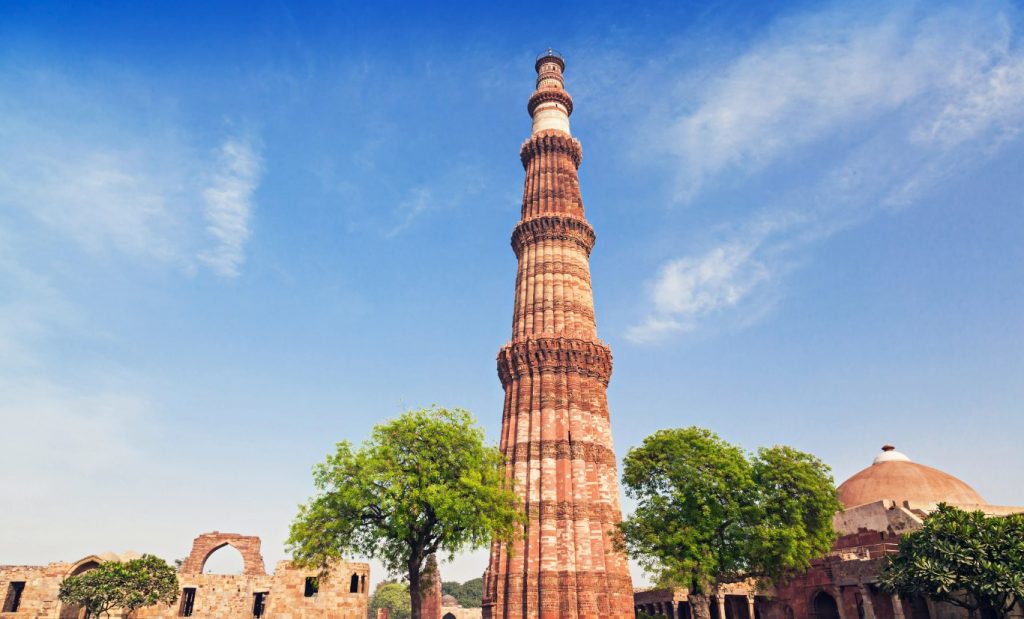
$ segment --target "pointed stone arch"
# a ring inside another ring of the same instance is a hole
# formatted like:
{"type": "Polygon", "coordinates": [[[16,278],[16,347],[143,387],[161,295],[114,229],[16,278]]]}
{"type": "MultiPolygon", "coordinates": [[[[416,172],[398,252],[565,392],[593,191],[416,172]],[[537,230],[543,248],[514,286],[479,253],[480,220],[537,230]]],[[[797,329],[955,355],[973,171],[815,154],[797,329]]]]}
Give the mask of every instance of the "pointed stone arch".
{"type": "Polygon", "coordinates": [[[264,561],[260,551],[261,541],[259,537],[214,531],[202,534],[194,539],[191,553],[183,563],[179,571],[183,574],[202,574],[206,562],[212,554],[225,546],[230,545],[241,554],[243,561],[243,574],[249,576],[266,575],[264,561]]]}
{"type": "MultiPolygon", "coordinates": [[[[96,568],[107,559],[96,555],[90,555],[80,559],[71,565],[65,574],[65,578],[73,576],[77,576],[96,568]]],[[[71,606],[60,603],[58,613],[59,619],[83,619],[85,615],[85,608],[78,606],[71,606]]]]}
{"type": "Polygon", "coordinates": [[[243,574],[245,567],[245,559],[240,551],[233,545],[229,543],[225,543],[212,550],[205,560],[201,569],[203,574],[236,575],[243,574]]]}
{"type": "Polygon", "coordinates": [[[97,555],[90,555],[75,562],[68,570],[65,576],[66,577],[79,575],[97,567],[105,560],[97,555]]]}

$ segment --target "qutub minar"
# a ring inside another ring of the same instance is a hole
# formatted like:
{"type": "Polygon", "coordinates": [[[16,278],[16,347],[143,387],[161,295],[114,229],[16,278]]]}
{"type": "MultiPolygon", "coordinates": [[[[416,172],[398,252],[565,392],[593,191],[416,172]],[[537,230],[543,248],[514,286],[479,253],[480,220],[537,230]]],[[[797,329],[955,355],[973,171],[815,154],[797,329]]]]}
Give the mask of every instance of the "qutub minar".
{"type": "Polygon", "coordinates": [[[483,617],[488,618],[632,618],[634,614],[631,579],[626,558],[612,547],[611,533],[621,519],[616,460],[612,445],[606,391],[612,368],[611,349],[597,338],[589,265],[596,234],[585,219],[577,172],[582,154],[580,143],[570,135],[569,117],[574,105],[563,85],[564,59],[550,49],[536,60],[537,86],[528,103],[533,135],[521,147],[520,157],[526,173],[521,219],[512,234],[512,247],[518,259],[512,338],[498,353],[497,365],[505,396],[500,446],[529,520],[522,539],[512,546],[494,543],[484,581],[483,617]]]}

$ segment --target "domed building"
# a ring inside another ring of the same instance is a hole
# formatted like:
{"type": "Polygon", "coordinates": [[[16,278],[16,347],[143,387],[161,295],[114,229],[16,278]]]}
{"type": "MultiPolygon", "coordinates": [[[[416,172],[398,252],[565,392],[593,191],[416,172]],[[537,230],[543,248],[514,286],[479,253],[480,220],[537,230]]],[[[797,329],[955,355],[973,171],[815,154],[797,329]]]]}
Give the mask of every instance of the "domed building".
{"type": "MultiPolygon", "coordinates": [[[[969,485],[951,474],[913,461],[890,445],[885,445],[869,466],[840,484],[836,490],[844,510],[835,514],[833,524],[838,536],[830,554],[814,563],[810,569],[786,584],[766,592],[758,590],[753,581],[728,584],[712,597],[712,619],[966,619],[966,611],[950,605],[934,603],[924,598],[903,600],[879,590],[876,582],[888,555],[898,553],[899,538],[922,527],[924,518],[942,502],[970,511],[979,510],[993,516],[1024,512],[1024,507],[991,506],[969,485]]],[[[634,596],[636,611],[652,615],[683,619],[692,618],[685,588],[636,590],[634,596]]]]}
{"type": "Polygon", "coordinates": [[[909,502],[920,505],[929,505],[943,502],[961,505],[982,505],[987,504],[976,491],[963,481],[940,470],[914,462],[890,445],[884,445],[880,454],[874,458],[872,465],[859,472],[840,485],[837,490],[840,502],[848,509],[887,499],[901,502],[909,502]]]}
{"type": "Polygon", "coordinates": [[[887,556],[898,552],[899,537],[921,528],[924,518],[942,502],[970,511],[979,510],[993,516],[1024,512],[1024,507],[991,506],[971,486],[949,473],[915,462],[891,445],[885,445],[870,465],[840,484],[837,489],[838,497],[845,509],[834,516],[833,525],[839,535],[831,553],[804,574],[779,589],[763,616],[782,619],[959,619],[967,615],[962,609],[925,599],[901,600],[880,590],[876,583],[887,556]]]}

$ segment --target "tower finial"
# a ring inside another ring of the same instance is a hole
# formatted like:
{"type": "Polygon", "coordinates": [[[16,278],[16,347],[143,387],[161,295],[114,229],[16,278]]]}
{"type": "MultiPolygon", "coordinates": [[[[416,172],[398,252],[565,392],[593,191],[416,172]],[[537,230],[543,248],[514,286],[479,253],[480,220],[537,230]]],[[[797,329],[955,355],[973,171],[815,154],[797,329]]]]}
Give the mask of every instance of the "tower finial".
{"type": "Polygon", "coordinates": [[[536,89],[528,103],[528,111],[533,119],[533,134],[543,131],[554,129],[570,134],[569,119],[573,106],[572,98],[564,89],[563,72],[565,68],[565,61],[560,53],[548,47],[546,52],[539,55],[535,64],[537,75],[536,89]]]}

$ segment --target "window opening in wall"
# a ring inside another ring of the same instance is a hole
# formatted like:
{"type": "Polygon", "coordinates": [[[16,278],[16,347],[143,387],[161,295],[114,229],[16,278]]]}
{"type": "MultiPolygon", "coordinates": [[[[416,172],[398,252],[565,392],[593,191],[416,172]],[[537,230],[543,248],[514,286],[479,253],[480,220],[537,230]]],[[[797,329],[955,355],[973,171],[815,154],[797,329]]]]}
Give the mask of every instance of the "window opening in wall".
{"type": "Polygon", "coordinates": [[[195,599],[196,589],[194,588],[185,588],[182,590],[181,603],[179,611],[179,616],[186,617],[192,616],[195,599]]]}
{"type": "Polygon", "coordinates": [[[258,618],[262,617],[264,614],[268,592],[254,592],[253,617],[258,618]]]}
{"type": "Polygon", "coordinates": [[[305,579],[304,596],[307,597],[311,597],[315,596],[318,592],[319,586],[318,577],[308,577],[305,579]]]}
{"type": "Polygon", "coordinates": [[[20,606],[22,596],[25,586],[25,582],[19,582],[10,582],[7,591],[3,607],[3,612],[17,612],[20,606]]]}
{"type": "Polygon", "coordinates": [[[357,574],[353,574],[351,578],[350,587],[350,593],[359,593],[359,578],[357,574]]]}
{"type": "Polygon", "coordinates": [[[367,576],[363,575],[360,577],[361,583],[360,590],[362,593],[366,593],[366,577],[367,576]]]}

